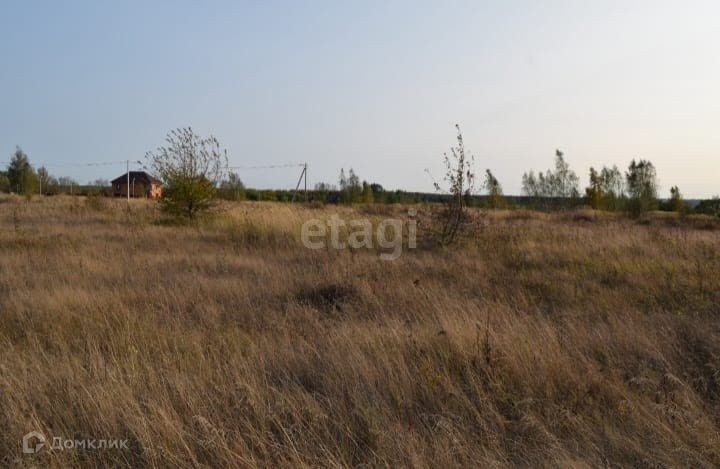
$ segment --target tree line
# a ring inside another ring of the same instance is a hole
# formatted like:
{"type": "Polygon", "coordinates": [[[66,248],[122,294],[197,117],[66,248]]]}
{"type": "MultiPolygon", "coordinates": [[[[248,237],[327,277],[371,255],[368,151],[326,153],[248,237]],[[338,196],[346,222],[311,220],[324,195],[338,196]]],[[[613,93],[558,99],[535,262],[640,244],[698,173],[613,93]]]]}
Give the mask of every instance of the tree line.
{"type": "MultiPolygon", "coordinates": [[[[693,206],[687,204],[678,186],[671,186],[668,199],[662,200],[658,194],[657,172],[652,162],[645,159],[633,159],[623,173],[616,165],[610,167],[604,166],[598,171],[592,166],[589,171],[589,183],[582,194],[580,190],[580,179],[570,167],[562,151],[556,149],[554,168],[541,172],[528,171],[522,175],[522,196],[504,196],[501,184],[489,168],[485,170],[479,193],[475,191],[474,182],[476,175],[467,162],[463,161],[464,181],[469,184],[464,189],[464,203],[468,206],[495,208],[529,207],[548,210],[586,206],[598,210],[627,212],[636,216],[655,210],[689,213],[701,213],[720,216],[720,197],[704,200],[693,206]]],[[[448,189],[442,190],[436,182],[436,194],[387,191],[379,184],[361,181],[352,168],[347,174],[341,169],[338,185],[323,183],[316,184],[311,196],[313,200],[321,200],[340,203],[357,203],[440,202],[449,200],[453,195],[453,185],[457,185],[458,177],[456,166],[445,178],[449,185],[448,189]]],[[[454,155],[448,159],[458,161],[459,157],[454,155]]]]}
{"type": "MultiPolygon", "coordinates": [[[[24,195],[41,194],[48,195],[73,192],[73,188],[79,187],[79,182],[67,176],[57,177],[51,175],[47,169],[42,166],[36,169],[31,165],[28,155],[18,146],[12,155],[9,163],[4,171],[0,170],[0,190],[24,195]]],[[[93,183],[85,186],[85,191],[89,187],[95,186],[102,187],[109,184],[106,180],[98,180],[93,183]]]]}
{"type": "Polygon", "coordinates": [[[720,216],[720,199],[716,197],[710,200],[704,200],[694,207],[686,203],[678,186],[671,186],[669,199],[661,200],[658,194],[657,172],[652,162],[645,159],[633,159],[624,173],[615,165],[611,167],[604,166],[598,171],[592,166],[589,171],[589,183],[581,197],[579,190],[579,178],[569,167],[561,150],[556,150],[555,169],[536,175],[531,171],[522,175],[522,194],[535,199],[534,203],[541,206],[555,199],[576,199],[596,210],[624,211],[636,216],[654,210],[659,210],[686,213],[694,212],[720,216]]]}
{"type": "MultiPolygon", "coordinates": [[[[509,208],[520,206],[542,209],[587,206],[597,210],[624,211],[636,216],[657,209],[687,213],[704,213],[720,217],[720,198],[705,200],[693,207],[686,203],[678,186],[671,187],[669,199],[659,199],[656,169],[651,161],[644,159],[632,160],[623,173],[617,166],[590,169],[588,185],[582,194],[578,175],[569,166],[562,151],[556,149],[553,169],[536,172],[532,170],[522,175],[522,197],[505,196],[500,183],[490,169],[486,169],[479,190],[475,190],[474,158],[465,152],[460,131],[458,126],[458,146],[451,148],[451,153],[443,155],[446,168],[445,181],[449,183],[445,191],[435,182],[436,193],[421,193],[385,189],[382,185],[362,180],[353,169],[341,169],[337,185],[321,182],[301,198],[309,201],[337,203],[397,203],[448,202],[458,197],[456,185],[462,180],[463,186],[461,205],[491,208],[509,208]],[[458,168],[462,168],[463,174],[458,173],[458,168]]],[[[166,139],[168,145],[146,155],[151,171],[162,180],[164,187],[161,203],[166,210],[190,216],[211,206],[214,199],[288,201],[294,197],[292,190],[262,190],[246,188],[238,174],[224,171],[227,166],[227,153],[214,137],[200,138],[189,128],[172,130],[166,139]]],[[[51,194],[71,192],[79,184],[71,178],[51,176],[45,167],[33,168],[26,153],[18,146],[5,171],[0,171],[0,190],[22,194],[51,194]]],[[[108,180],[100,179],[84,187],[82,193],[91,194],[109,186],[108,180]]]]}

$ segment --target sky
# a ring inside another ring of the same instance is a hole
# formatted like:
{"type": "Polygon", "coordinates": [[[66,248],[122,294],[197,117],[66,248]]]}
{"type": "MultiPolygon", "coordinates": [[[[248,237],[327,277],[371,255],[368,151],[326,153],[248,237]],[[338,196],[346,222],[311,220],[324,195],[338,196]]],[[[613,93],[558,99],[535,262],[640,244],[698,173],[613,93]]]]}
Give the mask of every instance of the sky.
{"type": "MultiPolygon", "coordinates": [[[[455,123],[460,124],[467,148],[474,156],[477,173],[491,168],[507,194],[519,194],[523,171],[551,168],[556,148],[561,150],[585,187],[590,166],[615,165],[625,169],[632,158],[650,159],[657,169],[662,197],[676,184],[687,198],[709,197],[720,192],[720,2],[714,1],[412,1],[132,1],[4,1],[0,5],[0,161],[7,161],[19,144],[35,166],[45,164],[54,176],[70,176],[81,182],[123,175],[125,165],[69,166],[81,163],[144,160],[145,153],[161,145],[169,129],[190,126],[201,135],[214,134],[229,153],[232,166],[255,166],[308,162],[308,183],[337,182],[339,169],[352,167],[361,178],[394,189],[433,192],[431,176],[442,179],[442,156],[455,142],[455,123]]],[[[286,189],[297,182],[299,168],[237,170],[247,186],[286,189]]]]}

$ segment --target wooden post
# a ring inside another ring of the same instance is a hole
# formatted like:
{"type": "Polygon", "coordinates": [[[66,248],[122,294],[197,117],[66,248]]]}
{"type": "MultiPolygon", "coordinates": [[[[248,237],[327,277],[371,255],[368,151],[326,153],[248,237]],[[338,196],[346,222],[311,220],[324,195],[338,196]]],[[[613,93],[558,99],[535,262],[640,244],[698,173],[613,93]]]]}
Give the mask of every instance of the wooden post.
{"type": "MultiPolygon", "coordinates": [[[[291,202],[292,203],[294,203],[297,193],[297,192],[302,181],[306,174],[306,168],[307,164],[303,165],[303,170],[301,173],[295,188],[291,202]]],[[[306,198],[307,196],[307,190],[306,192],[306,198]]]]}

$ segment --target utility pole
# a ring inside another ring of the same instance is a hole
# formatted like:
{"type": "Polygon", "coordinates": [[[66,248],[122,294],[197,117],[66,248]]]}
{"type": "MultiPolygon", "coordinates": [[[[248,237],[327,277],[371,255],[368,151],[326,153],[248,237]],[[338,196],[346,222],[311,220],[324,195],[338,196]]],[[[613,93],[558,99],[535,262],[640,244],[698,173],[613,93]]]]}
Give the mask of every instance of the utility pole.
{"type": "Polygon", "coordinates": [[[129,205],[130,197],[130,183],[129,164],[129,160],[126,160],[127,174],[127,183],[126,187],[127,201],[129,205]]]}
{"type": "Polygon", "coordinates": [[[307,168],[307,163],[303,164],[303,169],[301,173],[295,188],[291,202],[291,203],[295,201],[297,193],[299,189],[301,182],[303,182],[303,177],[305,181],[305,197],[307,201],[307,180],[306,176],[307,168]]]}

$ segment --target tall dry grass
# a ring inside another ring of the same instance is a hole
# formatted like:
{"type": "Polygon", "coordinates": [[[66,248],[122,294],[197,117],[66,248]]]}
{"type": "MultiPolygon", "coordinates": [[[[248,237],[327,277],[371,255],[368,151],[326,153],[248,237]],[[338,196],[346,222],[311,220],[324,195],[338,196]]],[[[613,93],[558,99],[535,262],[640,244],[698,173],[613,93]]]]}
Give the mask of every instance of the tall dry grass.
{"type": "Polygon", "coordinates": [[[589,213],[547,214],[512,212],[478,214],[481,225],[461,247],[407,251],[396,261],[384,262],[372,251],[307,250],[298,240],[302,221],[339,211],[342,217],[379,217],[406,213],[402,206],[385,209],[316,208],[265,203],[232,205],[216,219],[187,227],[165,222],[151,204],[134,200],[129,212],[122,201],[58,198],[27,201],[0,199],[0,466],[75,466],[226,467],[284,466],[545,467],[569,466],[717,467],[720,462],[720,227],[710,220],[653,218],[643,223],[589,213]],[[31,429],[66,438],[127,438],[129,450],[65,450],[23,456],[19,440],[31,429]]]}

